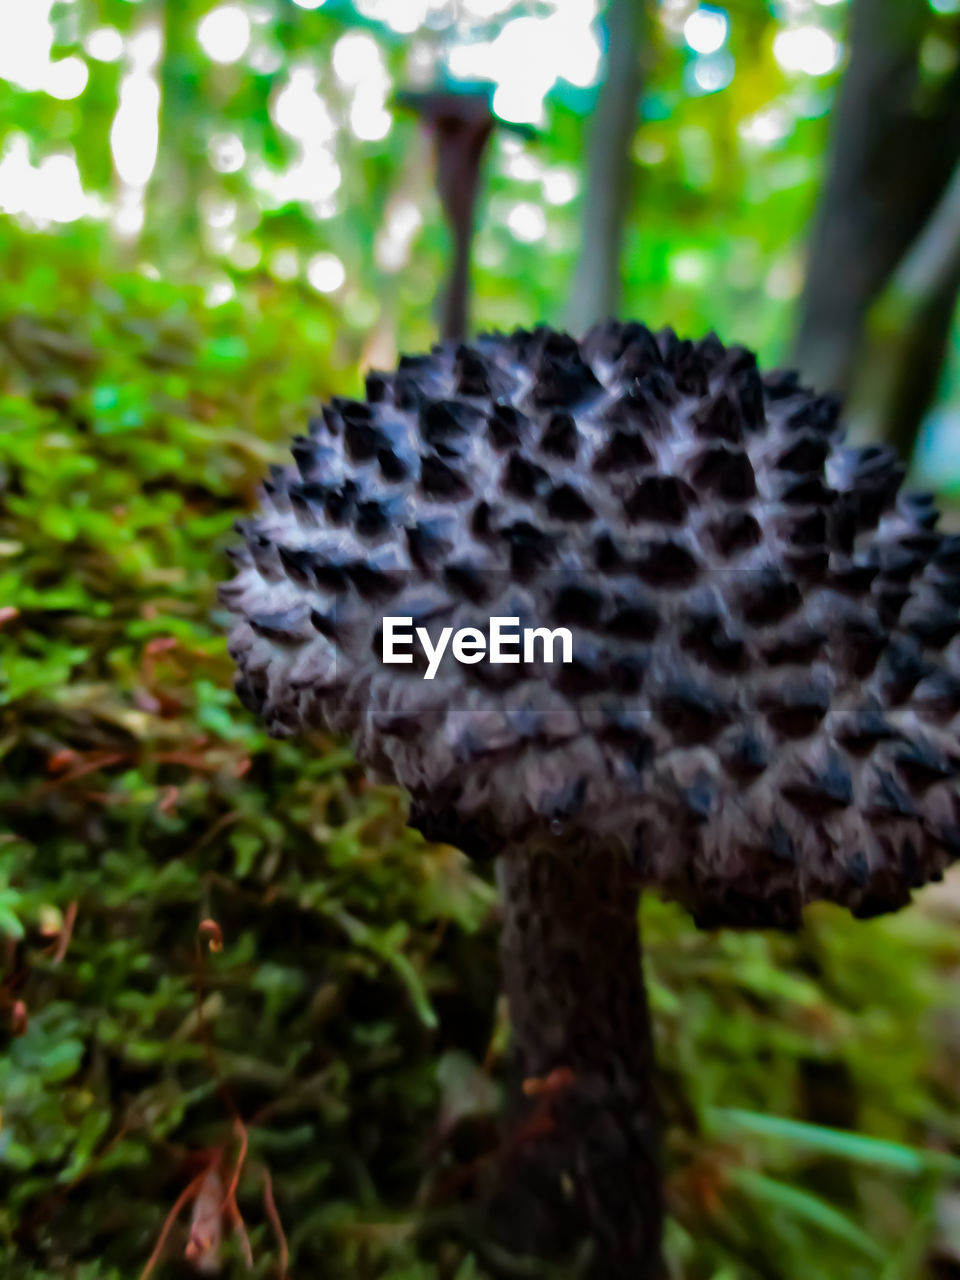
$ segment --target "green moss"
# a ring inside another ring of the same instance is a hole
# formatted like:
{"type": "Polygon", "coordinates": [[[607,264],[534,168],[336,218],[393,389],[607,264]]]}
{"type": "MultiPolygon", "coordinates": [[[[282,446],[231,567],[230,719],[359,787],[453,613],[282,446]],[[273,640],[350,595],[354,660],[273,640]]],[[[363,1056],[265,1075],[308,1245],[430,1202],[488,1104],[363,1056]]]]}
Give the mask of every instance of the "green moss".
{"type": "MultiPolygon", "coordinates": [[[[233,1160],[237,1114],[249,1130],[250,1154],[238,1192],[259,1276],[275,1275],[279,1253],[262,1192],[267,1169],[291,1251],[291,1276],[481,1280],[484,1255],[450,1218],[473,1159],[491,1148],[503,1061],[492,888],[456,853],[406,832],[402,798],[368,786],[338,743],[271,743],[236,703],[214,594],[233,517],[250,501],[260,474],[326,395],[356,378],[327,366],[310,305],[254,293],[211,313],[197,293],[129,274],[100,282],[92,298],[53,240],[36,270],[27,254],[0,285],[0,604],[18,611],[0,614],[0,945],[4,959],[0,1070],[0,1264],[10,1280],[127,1280],[142,1271],[173,1203],[218,1146],[233,1160]],[[223,950],[198,947],[198,925],[210,918],[222,929],[223,950]],[[57,927],[77,913],[65,956],[57,954],[57,927]],[[25,1004],[26,1032],[14,1036],[15,1001],[25,1004]],[[493,1045],[493,1077],[480,1065],[493,1045]]],[[[918,1273],[942,1170],[884,1166],[730,1121],[730,1112],[789,1117],[935,1151],[958,1141],[956,1071],[934,1033],[948,975],[960,958],[957,936],[918,911],[864,926],[831,911],[815,912],[803,937],[699,935],[681,913],[651,901],[644,906],[647,965],[663,1063],[674,1274],[686,1277],[907,1277],[918,1273]]],[[[186,1209],[155,1274],[185,1276],[186,1209]]],[[[247,1275],[234,1240],[226,1240],[225,1273],[247,1275]]]]}

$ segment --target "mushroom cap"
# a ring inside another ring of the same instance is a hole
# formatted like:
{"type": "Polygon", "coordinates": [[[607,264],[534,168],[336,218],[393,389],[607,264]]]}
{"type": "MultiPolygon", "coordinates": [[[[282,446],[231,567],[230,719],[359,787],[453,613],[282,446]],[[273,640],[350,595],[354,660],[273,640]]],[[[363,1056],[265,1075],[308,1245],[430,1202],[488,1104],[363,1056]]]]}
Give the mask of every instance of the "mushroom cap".
{"type": "Polygon", "coordinates": [[[887,447],[844,448],[836,398],[812,394],[790,371],[761,375],[749,350],[610,321],[579,342],[549,329],[484,335],[472,346],[441,345],[427,355],[401,357],[396,373],[370,373],[365,402],[336,398],[293,444],[295,465],[273,469],[220,598],[234,616],[230,641],[240,697],[280,736],[315,725],[349,735],[360,761],[411,792],[411,823],[478,856],[525,845],[581,856],[600,849],[622,852],[641,881],[689,907],[701,925],[796,926],[807,901],[834,900],[863,917],[897,909],[960,852],[958,813],[960,678],[960,537],[939,532],[931,495],[897,496],[904,469],[887,447]],[[383,662],[383,617],[408,617],[435,637],[440,627],[489,629],[490,617],[518,618],[523,627],[567,627],[573,632],[573,662],[464,665],[447,656],[431,681],[414,643],[412,666],[383,662]]]}

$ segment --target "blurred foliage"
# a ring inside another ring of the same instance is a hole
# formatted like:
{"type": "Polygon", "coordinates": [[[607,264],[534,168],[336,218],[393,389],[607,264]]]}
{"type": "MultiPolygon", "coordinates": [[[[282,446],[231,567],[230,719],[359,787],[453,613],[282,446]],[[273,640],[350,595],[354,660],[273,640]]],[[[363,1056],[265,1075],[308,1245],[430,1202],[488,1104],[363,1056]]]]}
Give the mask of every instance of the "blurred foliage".
{"type": "MultiPolygon", "coordinates": [[[[493,893],[487,872],[405,830],[403,798],[368,786],[337,743],[271,743],[235,702],[214,591],[234,517],[252,501],[256,482],[326,395],[358,391],[360,367],[427,344],[447,246],[417,125],[398,114],[383,140],[362,142],[344,124],[350,96],[329,71],[338,40],[359,28],[375,37],[393,83],[422,83],[452,35],[440,20],[404,37],[332,0],[317,11],[261,0],[251,48],[272,54],[258,64],[214,65],[200,56],[194,31],[210,4],[81,0],[55,6],[56,57],[77,55],[89,30],[106,23],[128,36],[153,20],[164,28],[160,147],[141,236],[118,242],[96,218],[59,226],[0,223],[0,1270],[12,1280],[128,1280],[143,1273],[173,1208],[208,1168],[226,1180],[249,1136],[237,1194],[258,1276],[280,1275],[285,1231],[291,1277],[486,1280],[494,1264],[459,1212],[495,1143],[504,1046],[493,893]],[[244,171],[220,173],[208,161],[214,136],[239,136],[252,165],[289,166],[296,148],[270,115],[291,65],[318,67],[342,179],[330,208],[265,200],[244,171]],[[323,297],[306,282],[315,253],[334,253],[345,266],[345,283],[323,297]]],[[[643,918],[666,1110],[671,1276],[678,1280],[920,1280],[932,1247],[957,1268],[960,1242],[944,1234],[958,1195],[960,909],[943,893],[897,918],[859,924],[832,910],[812,911],[803,936],[699,934],[679,911],[648,900],[643,918]]],[[[830,80],[786,75],[771,55],[782,9],[742,0],[730,7],[735,77],[716,94],[699,92],[681,35],[684,4],[662,5],[635,151],[639,180],[625,258],[625,309],[694,333],[713,326],[777,359],[789,336],[804,231],[826,136],[830,80]]],[[[594,92],[559,82],[536,142],[499,137],[493,149],[475,272],[477,318],[484,324],[521,325],[559,313],[578,248],[582,135],[594,92]],[[530,241],[510,229],[518,204],[541,212],[544,232],[530,241]]],[[[109,202],[117,192],[109,136],[124,64],[90,61],[87,90],[68,102],[0,81],[0,151],[20,131],[34,160],[72,148],[85,189],[109,202]]],[[[160,1280],[197,1273],[185,1259],[193,1195],[170,1230],[153,1273],[160,1280]]],[[[219,1253],[225,1275],[246,1275],[240,1236],[227,1230],[219,1253]]],[[[841,32],[845,6],[817,6],[816,19],[841,32]]],[[[496,32],[477,21],[459,35],[496,32]]]]}
{"type": "MultiPolygon", "coordinates": [[[[5,934],[0,1072],[0,1260],[10,1280],[121,1280],[141,1273],[175,1203],[220,1150],[224,1177],[238,1154],[239,1120],[250,1137],[238,1193],[258,1276],[277,1275],[281,1252],[264,1196],[266,1172],[290,1249],[290,1276],[480,1279],[493,1273],[456,1209],[469,1194],[474,1163],[493,1152],[503,1060],[492,887],[456,853],[405,831],[400,797],[368,786],[335,743],[271,743],[234,701],[214,590],[233,518],[271,458],[335,384],[333,322],[322,302],[262,286],[212,310],[201,293],[129,273],[98,280],[96,247],[47,245],[40,256],[20,233],[5,232],[0,307],[0,808],[0,932],[5,934]],[[219,925],[223,950],[211,950],[202,920],[219,925]]],[[[959,1148],[957,1010],[949,1011],[949,984],[960,970],[960,933],[922,910],[863,925],[833,911],[813,912],[803,936],[699,934],[679,911],[649,900],[643,917],[668,1121],[671,1266],[675,1277],[916,1277],[933,1235],[936,1204],[960,1166],[942,1154],[959,1148]]],[[[165,1242],[156,1276],[187,1275],[188,1204],[165,1242]]],[[[246,1274],[237,1238],[227,1233],[220,1252],[225,1274],[246,1274]]]]}
{"type": "MultiPolygon", "coordinates": [[[[513,21],[568,16],[568,39],[583,42],[583,15],[603,8],[601,0],[421,0],[304,0],[260,0],[256,5],[228,0],[53,0],[54,59],[83,58],[90,79],[80,95],[64,101],[0,81],[0,153],[22,134],[34,165],[64,153],[76,161],[94,226],[122,204],[123,185],[110,144],[122,80],[136,69],[135,41],[155,38],[162,52],[157,66],[143,65],[160,89],[159,151],[145,194],[143,229],[120,245],[102,241],[108,261],[124,255],[169,279],[260,286],[289,278],[304,282],[315,254],[334,254],[345,269],[345,283],[332,294],[342,325],[363,338],[366,355],[389,364],[399,345],[414,350],[430,339],[449,241],[433,188],[429,149],[416,121],[396,105],[395,90],[446,81],[473,48],[493,42],[513,21]],[[249,41],[233,61],[218,64],[204,54],[198,34],[203,17],[226,8],[249,14],[249,41]],[[314,198],[286,198],[275,185],[307,156],[314,165],[314,198]],[[120,61],[102,62],[87,53],[91,34],[107,26],[127,41],[120,61]],[[367,119],[381,101],[389,118],[383,137],[365,137],[354,111],[367,119]]],[[[705,55],[689,48],[683,29],[698,0],[641,0],[654,16],[646,26],[645,81],[632,157],[635,181],[623,258],[623,312],[698,333],[713,328],[758,350],[768,364],[781,360],[790,348],[810,217],[821,174],[849,9],[848,0],[746,0],[700,6],[728,21],[723,46],[705,55]],[[828,43],[815,74],[805,74],[776,50],[778,37],[812,31],[828,43]]],[[[499,132],[489,159],[474,261],[475,317],[481,328],[554,321],[563,311],[578,254],[586,191],[581,164],[598,86],[569,83],[559,62],[533,141],[499,132]]],[[[960,20],[954,0],[938,0],[926,7],[923,80],[933,86],[951,72],[960,50],[960,20]]],[[[534,78],[516,43],[489,61],[510,85],[534,78]]],[[[943,399],[958,395],[960,368],[953,359],[944,380],[943,399]]],[[[50,226],[43,230],[71,238],[78,225],[50,226]]],[[[544,43],[539,56],[556,60],[556,49],[544,43]]]]}
{"type": "MultiPolygon", "coordinates": [[[[347,324],[366,334],[375,330],[388,355],[397,333],[410,348],[426,341],[448,241],[432,186],[430,158],[416,122],[385,98],[394,120],[383,139],[358,138],[350,113],[361,91],[335,72],[344,39],[372,42],[392,87],[428,85],[447,75],[459,49],[495,37],[509,18],[534,12],[590,10],[590,2],[473,4],[397,0],[398,9],[422,10],[430,22],[409,34],[362,16],[390,8],[373,0],[328,0],[319,8],[299,8],[290,0],[260,0],[244,57],[225,65],[204,58],[196,32],[213,1],[74,0],[53,5],[54,57],[84,57],[84,38],[105,23],[129,39],[152,29],[162,41],[159,155],[146,193],[144,230],[126,249],[167,278],[261,280],[277,270],[277,251],[295,254],[301,280],[315,252],[334,253],[346,267],[346,283],[335,299],[347,324]],[[316,87],[298,98],[303,133],[317,133],[315,156],[331,156],[340,172],[324,199],[279,202],[262,186],[264,169],[279,175],[295,164],[303,141],[281,126],[280,98],[295,72],[307,69],[316,87]],[[246,161],[233,172],[217,169],[217,142],[239,140],[246,161]],[[412,206],[421,222],[403,226],[412,206]]],[[[662,20],[650,23],[642,113],[634,148],[637,183],[624,257],[624,310],[658,325],[723,332],[759,349],[769,362],[783,355],[792,331],[789,303],[800,291],[806,223],[814,200],[836,73],[812,77],[785,71],[773,56],[774,38],[785,27],[813,21],[840,40],[847,6],[741,0],[730,6],[729,39],[715,55],[696,55],[684,42],[683,26],[695,0],[650,1],[662,20]]],[[[502,132],[492,150],[474,268],[477,321],[486,328],[555,319],[563,307],[579,245],[584,190],[580,162],[597,86],[579,87],[560,78],[549,93],[537,137],[526,144],[502,132]]],[[[82,95],[65,102],[0,81],[0,116],[7,138],[22,131],[34,162],[65,151],[75,157],[85,191],[109,202],[119,194],[110,154],[111,119],[127,63],[87,59],[89,81],[82,95]]],[[[953,19],[931,13],[931,39],[953,19]]]]}

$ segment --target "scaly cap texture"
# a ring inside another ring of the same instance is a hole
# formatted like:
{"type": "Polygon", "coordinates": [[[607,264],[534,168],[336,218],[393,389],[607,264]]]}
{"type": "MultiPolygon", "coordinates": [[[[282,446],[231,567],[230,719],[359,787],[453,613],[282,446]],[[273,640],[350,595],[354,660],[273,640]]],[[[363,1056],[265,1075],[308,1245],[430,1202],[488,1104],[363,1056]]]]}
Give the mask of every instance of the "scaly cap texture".
{"type": "Polygon", "coordinates": [[[904,469],[890,449],[843,447],[835,398],[811,394],[791,372],[762,375],[748,350],[609,321],[578,341],[548,329],[481,336],[473,346],[440,345],[429,355],[401,357],[397,372],[369,374],[365,402],[335,399],[293,444],[294,467],[274,468],[221,597],[235,616],[230,642],[240,697],[279,735],[315,725],[346,733],[362,762],[410,791],[414,824],[477,855],[524,843],[587,857],[592,849],[619,849],[643,881],[687,905],[702,923],[794,927],[806,902],[827,898],[864,917],[897,908],[960,853],[957,716],[960,706],[960,537],[941,534],[930,495],[898,496],[904,469]],[[413,617],[415,625],[487,628],[490,616],[519,617],[523,626],[572,626],[576,637],[572,664],[444,665],[435,680],[424,681],[422,667],[382,664],[383,615],[413,617]]]}

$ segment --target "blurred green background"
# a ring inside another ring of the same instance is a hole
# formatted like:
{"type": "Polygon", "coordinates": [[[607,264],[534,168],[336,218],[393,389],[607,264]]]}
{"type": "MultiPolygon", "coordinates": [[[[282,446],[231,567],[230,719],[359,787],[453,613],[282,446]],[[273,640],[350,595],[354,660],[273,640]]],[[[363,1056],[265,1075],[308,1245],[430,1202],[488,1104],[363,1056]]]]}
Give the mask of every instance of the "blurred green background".
{"type": "MultiPolygon", "coordinates": [[[[160,1280],[204,1274],[408,1280],[482,1280],[499,1266],[462,1216],[477,1168],[495,1148],[506,1030],[498,992],[496,899],[485,871],[405,830],[403,797],[368,785],[336,742],[271,743],[235,701],[214,593],[235,516],[252,503],[261,474],[329,394],[358,392],[364,371],[434,341],[452,241],[436,192],[431,131],[397,103],[397,92],[486,82],[495,120],[476,213],[470,304],[474,327],[586,322],[607,310],[755,346],[767,364],[797,358],[812,379],[849,396],[852,431],[896,440],[948,508],[960,483],[960,3],[956,0],[731,0],[721,7],[682,0],[272,0],[215,4],[208,0],[0,0],[0,1272],[11,1280],[160,1280]],[[235,1200],[247,1234],[212,1214],[245,1150],[235,1200]]],[[[699,934],[679,910],[646,901],[644,925],[666,1113],[670,1275],[678,1280],[900,1280],[960,1277],[960,881],[948,878],[898,917],[859,924],[830,909],[811,910],[802,936],[699,934]]]]}

